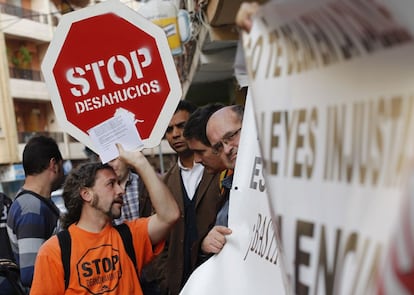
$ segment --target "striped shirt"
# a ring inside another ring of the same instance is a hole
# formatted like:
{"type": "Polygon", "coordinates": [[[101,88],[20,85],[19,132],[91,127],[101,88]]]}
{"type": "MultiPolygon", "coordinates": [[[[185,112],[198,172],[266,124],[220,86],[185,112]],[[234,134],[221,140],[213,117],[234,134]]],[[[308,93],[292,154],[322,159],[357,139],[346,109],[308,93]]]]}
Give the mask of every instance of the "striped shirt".
{"type": "Polygon", "coordinates": [[[25,287],[30,287],[33,276],[35,259],[41,245],[49,238],[56,233],[59,227],[59,210],[51,199],[45,198],[33,192],[25,190],[20,193],[13,202],[10,208],[7,220],[7,230],[12,248],[16,261],[20,268],[21,281],[25,287]]]}
{"type": "Polygon", "coordinates": [[[128,179],[126,183],[125,194],[123,197],[123,203],[122,210],[120,218],[114,220],[114,224],[118,225],[127,220],[132,220],[140,217],[139,214],[139,177],[137,174],[130,172],[128,179]]]}

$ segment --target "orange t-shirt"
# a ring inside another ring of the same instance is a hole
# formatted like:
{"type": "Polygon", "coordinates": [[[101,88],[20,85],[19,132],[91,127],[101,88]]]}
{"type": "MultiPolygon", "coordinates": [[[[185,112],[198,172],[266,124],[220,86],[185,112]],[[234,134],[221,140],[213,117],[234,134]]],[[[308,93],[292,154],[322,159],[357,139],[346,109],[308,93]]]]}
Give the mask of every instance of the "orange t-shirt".
{"type": "MultiPolygon", "coordinates": [[[[88,232],[73,224],[69,228],[72,242],[70,265],[70,280],[66,293],[64,286],[64,272],[61,260],[61,251],[57,237],[53,236],[41,246],[35,264],[34,276],[30,295],[44,294],[50,295],[65,294],[116,294],[120,295],[131,294],[143,294],[133,264],[124,248],[122,240],[117,230],[109,224],[99,233],[88,232]]],[[[148,233],[148,218],[141,218],[127,223],[131,231],[137,262],[138,270],[141,274],[142,267],[149,262],[163,250],[164,242],[159,244],[153,249],[148,233]]]]}

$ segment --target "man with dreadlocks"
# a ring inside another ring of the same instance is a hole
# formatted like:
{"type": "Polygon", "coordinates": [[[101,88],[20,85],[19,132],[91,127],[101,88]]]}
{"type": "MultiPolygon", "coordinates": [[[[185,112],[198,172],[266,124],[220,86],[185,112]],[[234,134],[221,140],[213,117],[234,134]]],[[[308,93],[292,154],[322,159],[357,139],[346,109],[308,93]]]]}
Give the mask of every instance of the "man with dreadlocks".
{"type": "Polygon", "coordinates": [[[126,151],[118,144],[120,159],[135,169],[142,179],[149,193],[150,198],[156,213],[148,218],[141,218],[125,222],[132,235],[132,244],[136,259],[135,266],[126,249],[124,241],[117,229],[112,224],[113,219],[119,217],[121,213],[123,190],[114,171],[109,165],[98,163],[87,163],[72,171],[64,185],[63,195],[68,212],[63,219],[63,227],[68,229],[71,239],[71,249],[69,279],[65,281],[66,274],[62,261],[61,249],[57,236],[52,237],[42,245],[36,260],[34,277],[31,294],[35,295],[40,294],[142,294],[138,276],[144,266],[163,250],[164,240],[171,228],[179,217],[178,207],[173,197],[168,189],[159,178],[150,164],[140,151],[126,151]]]}

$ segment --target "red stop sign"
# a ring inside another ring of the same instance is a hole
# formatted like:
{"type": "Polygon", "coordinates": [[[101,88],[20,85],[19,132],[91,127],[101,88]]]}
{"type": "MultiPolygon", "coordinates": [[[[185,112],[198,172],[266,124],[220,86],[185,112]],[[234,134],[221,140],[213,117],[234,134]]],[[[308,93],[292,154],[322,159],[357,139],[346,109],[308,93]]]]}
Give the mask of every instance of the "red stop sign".
{"type": "Polygon", "coordinates": [[[181,97],[181,86],[164,31],[128,7],[117,1],[108,1],[103,3],[68,14],[63,17],[56,31],[55,36],[49,47],[42,65],[42,70],[51,96],[52,104],[60,124],[68,133],[91,148],[95,150],[87,132],[91,128],[114,116],[116,110],[121,107],[135,114],[136,126],[146,148],[158,145],[181,97]]]}

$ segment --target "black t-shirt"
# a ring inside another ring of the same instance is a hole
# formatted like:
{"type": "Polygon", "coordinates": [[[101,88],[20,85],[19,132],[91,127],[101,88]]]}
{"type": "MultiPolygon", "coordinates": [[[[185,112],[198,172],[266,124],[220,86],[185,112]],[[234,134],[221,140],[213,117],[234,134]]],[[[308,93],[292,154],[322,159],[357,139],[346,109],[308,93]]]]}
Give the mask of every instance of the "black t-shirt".
{"type": "MultiPolygon", "coordinates": [[[[10,244],[9,239],[7,232],[7,216],[12,202],[13,201],[4,194],[0,192],[0,259],[6,259],[14,261],[14,259],[10,244]]],[[[1,268],[0,277],[0,295],[5,295],[16,294],[10,282],[6,277],[6,274],[2,272],[4,271],[2,266],[1,268]]]]}
{"type": "Polygon", "coordinates": [[[13,254],[11,250],[11,247],[9,242],[9,238],[7,232],[7,216],[12,202],[13,201],[4,194],[0,192],[0,214],[1,212],[0,221],[0,258],[9,259],[14,260],[13,254]]]}

